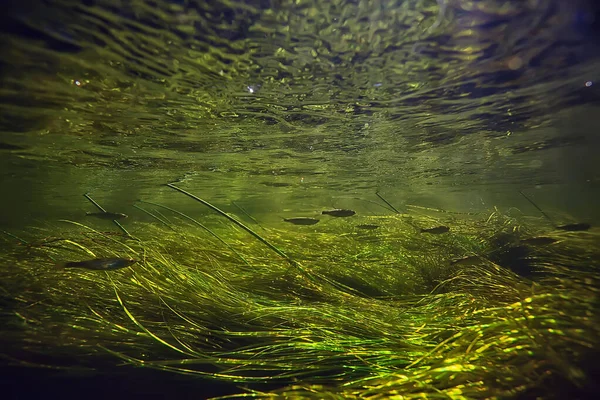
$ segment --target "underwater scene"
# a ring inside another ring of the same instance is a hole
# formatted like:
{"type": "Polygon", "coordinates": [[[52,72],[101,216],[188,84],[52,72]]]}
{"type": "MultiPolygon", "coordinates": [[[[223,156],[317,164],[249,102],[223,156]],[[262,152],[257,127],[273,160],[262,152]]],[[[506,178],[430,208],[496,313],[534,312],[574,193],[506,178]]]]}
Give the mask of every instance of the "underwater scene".
{"type": "Polygon", "coordinates": [[[0,18],[0,398],[9,399],[48,398],[341,399],[596,399],[600,386],[600,2],[588,0],[6,0],[0,18]]]}

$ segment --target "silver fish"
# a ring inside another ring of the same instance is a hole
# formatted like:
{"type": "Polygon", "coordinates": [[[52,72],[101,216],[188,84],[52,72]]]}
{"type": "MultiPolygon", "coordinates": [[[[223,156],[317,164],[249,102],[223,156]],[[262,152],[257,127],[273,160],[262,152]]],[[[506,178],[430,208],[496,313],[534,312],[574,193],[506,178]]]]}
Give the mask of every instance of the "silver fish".
{"type": "Polygon", "coordinates": [[[569,224],[558,226],[556,228],[561,230],[568,231],[586,231],[590,229],[591,225],[587,223],[571,223],[573,224],[569,224]]]}
{"type": "Polygon", "coordinates": [[[539,237],[535,237],[524,239],[523,239],[519,241],[521,244],[538,245],[540,246],[547,245],[557,242],[557,239],[551,238],[550,237],[538,236],[539,237]]]}
{"type": "Polygon", "coordinates": [[[421,229],[421,231],[422,233],[439,234],[445,233],[450,231],[450,228],[446,226],[438,226],[433,228],[421,229]]]}
{"type": "Polygon", "coordinates": [[[62,267],[67,268],[80,268],[92,270],[114,270],[124,268],[132,265],[138,261],[134,259],[118,258],[98,258],[96,259],[73,262],[67,262],[61,265],[62,267]]]}
{"type": "Polygon", "coordinates": [[[119,220],[124,219],[129,217],[125,214],[121,213],[103,212],[88,212],[87,211],[86,216],[94,217],[102,219],[111,220],[119,220]]]}
{"type": "Polygon", "coordinates": [[[457,259],[452,260],[451,263],[452,265],[471,266],[480,265],[485,262],[485,259],[479,256],[465,256],[465,257],[457,259]]]}

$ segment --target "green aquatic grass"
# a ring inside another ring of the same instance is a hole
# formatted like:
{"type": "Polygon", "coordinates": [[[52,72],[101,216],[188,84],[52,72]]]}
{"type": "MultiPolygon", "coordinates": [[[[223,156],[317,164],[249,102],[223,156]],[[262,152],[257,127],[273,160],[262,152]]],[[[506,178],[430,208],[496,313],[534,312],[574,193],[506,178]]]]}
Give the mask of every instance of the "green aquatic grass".
{"type": "Polygon", "coordinates": [[[175,213],[165,215],[174,230],[161,223],[130,223],[127,228],[134,238],[67,221],[48,228],[32,230],[20,242],[5,234],[2,264],[3,333],[1,339],[4,358],[12,363],[78,370],[110,368],[119,362],[240,384],[240,392],[253,397],[344,398],[492,398],[532,394],[549,399],[562,387],[583,391],[592,384],[587,370],[590,355],[598,352],[596,341],[600,334],[598,317],[597,234],[593,232],[570,233],[547,231],[533,219],[508,217],[497,211],[488,216],[422,215],[418,213],[334,220],[310,228],[283,224],[260,231],[262,237],[302,267],[296,268],[246,231],[219,218],[203,221],[213,234],[175,213]],[[529,254],[538,274],[529,280],[494,262],[488,254],[505,251],[523,238],[544,233],[559,239],[555,244],[532,248],[529,254]],[[107,272],[57,268],[57,262],[109,256],[139,259],[133,267],[107,272]],[[439,235],[419,234],[419,226],[451,225],[451,233],[439,235]],[[474,254],[478,256],[470,265],[452,264],[453,259],[474,254]],[[353,227],[361,223],[378,224],[378,230],[364,232],[353,227]]]}

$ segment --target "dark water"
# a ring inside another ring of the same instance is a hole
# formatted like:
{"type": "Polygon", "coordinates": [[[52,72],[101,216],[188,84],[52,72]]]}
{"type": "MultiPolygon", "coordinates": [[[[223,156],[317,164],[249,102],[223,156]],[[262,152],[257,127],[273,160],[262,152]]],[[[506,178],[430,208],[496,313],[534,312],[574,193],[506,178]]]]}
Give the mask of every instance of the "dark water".
{"type": "Polygon", "coordinates": [[[216,382],[208,382],[202,379],[131,367],[121,367],[113,373],[102,373],[86,375],[71,375],[52,371],[6,368],[2,368],[3,376],[0,380],[3,387],[2,394],[3,398],[16,399],[32,399],[55,394],[70,399],[85,397],[93,399],[101,399],[112,398],[116,399],[129,398],[162,399],[173,396],[182,399],[200,399],[233,394],[239,392],[234,386],[216,382]]]}
{"type": "Polygon", "coordinates": [[[413,204],[466,212],[515,207],[525,214],[540,215],[517,191],[522,189],[559,220],[600,222],[597,200],[600,194],[600,64],[599,59],[600,9],[595,1],[530,0],[526,1],[397,0],[393,1],[340,0],[152,1],[26,1],[7,1],[1,20],[0,171],[2,182],[0,226],[11,231],[62,218],[77,219],[93,209],[81,194],[89,192],[108,209],[146,218],[130,206],[139,198],[178,206],[183,212],[194,206],[163,185],[174,181],[233,213],[232,200],[263,220],[328,207],[345,207],[372,214],[386,212],[372,203],[378,190],[400,208],[413,204]]]}

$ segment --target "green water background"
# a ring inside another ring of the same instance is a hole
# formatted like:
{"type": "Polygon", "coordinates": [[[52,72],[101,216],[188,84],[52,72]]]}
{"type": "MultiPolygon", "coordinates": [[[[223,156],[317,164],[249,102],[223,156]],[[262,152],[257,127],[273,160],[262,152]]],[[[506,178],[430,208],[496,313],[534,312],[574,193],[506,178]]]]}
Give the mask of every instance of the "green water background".
{"type": "Polygon", "coordinates": [[[598,72],[594,39],[594,8],[585,2],[570,6],[553,1],[523,2],[348,1],[320,2],[96,2],[62,1],[50,5],[40,2],[12,2],[4,18],[2,38],[1,141],[0,160],[2,225],[9,231],[63,218],[85,222],[85,211],[96,211],[81,194],[89,192],[107,209],[130,214],[134,219],[150,218],[131,207],[137,199],[156,201],[196,216],[207,212],[163,185],[172,181],[227,210],[238,214],[234,201],[266,225],[281,225],[282,217],[311,216],[331,207],[351,208],[364,215],[387,213],[374,193],[379,191],[401,211],[407,203],[459,212],[479,212],[498,207],[532,215],[540,214],[517,193],[522,189],[560,223],[585,220],[595,224],[600,218],[598,160],[598,72]]]}

